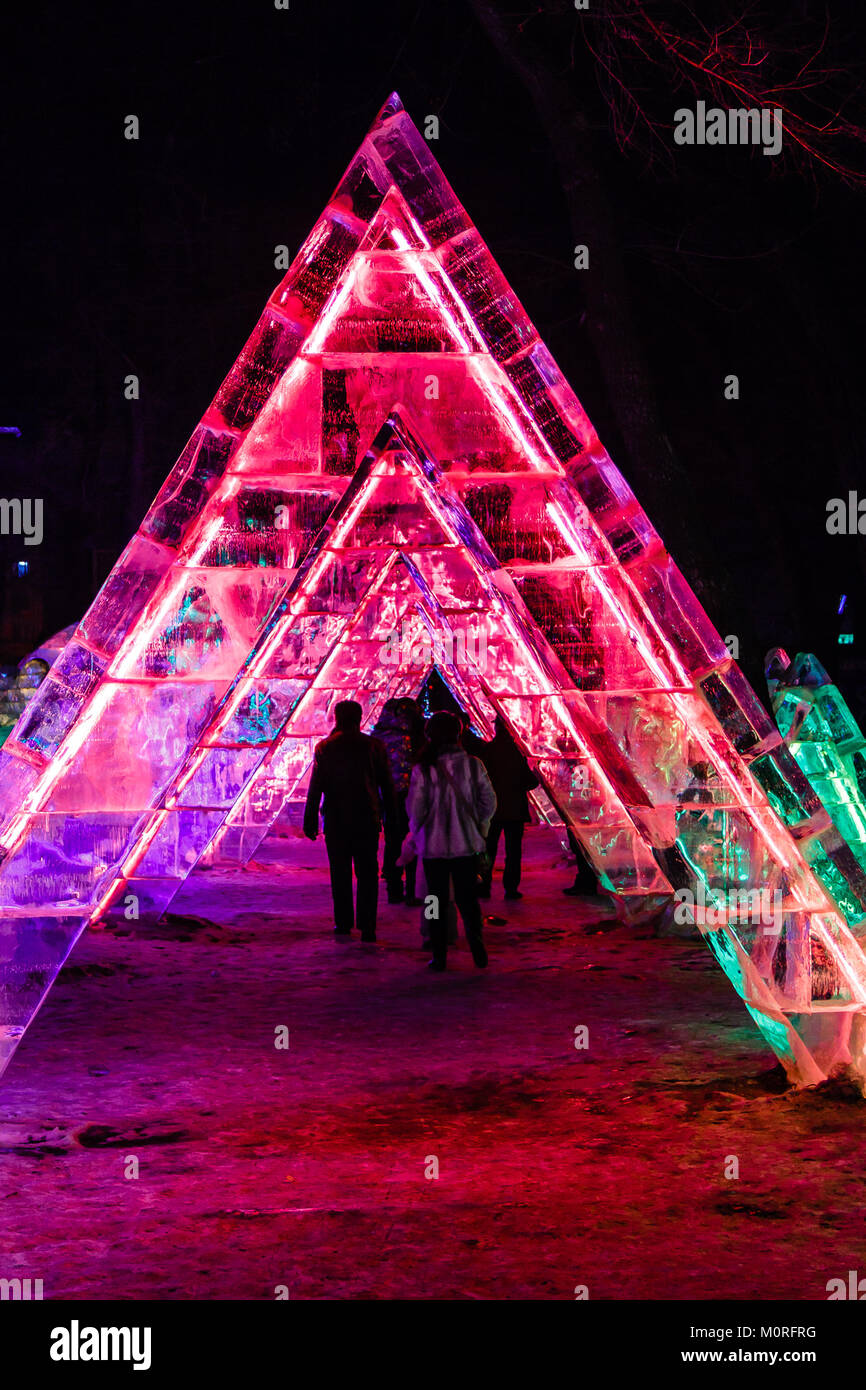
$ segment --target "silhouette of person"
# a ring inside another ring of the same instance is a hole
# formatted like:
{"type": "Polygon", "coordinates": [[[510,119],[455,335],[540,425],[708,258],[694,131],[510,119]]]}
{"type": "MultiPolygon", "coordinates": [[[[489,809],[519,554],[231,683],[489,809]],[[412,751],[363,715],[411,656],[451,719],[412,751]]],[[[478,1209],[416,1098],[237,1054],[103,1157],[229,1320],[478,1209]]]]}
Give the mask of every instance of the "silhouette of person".
{"type": "Polygon", "coordinates": [[[480,897],[489,897],[500,835],[505,835],[505,863],[502,878],[505,898],[513,900],[523,897],[519,890],[522,867],[522,845],[525,823],[530,820],[528,792],[538,786],[538,779],[532,772],[501,717],[496,715],[494,739],[480,746],[479,756],[484,763],[496,795],[497,806],[486,838],[488,862],[481,884],[480,897]]]}
{"type": "MultiPolygon", "coordinates": [[[[398,862],[403,843],[409,829],[406,805],[412,768],[423,744],[423,721],[418,703],[410,697],[395,697],[386,701],[372,733],[385,744],[394,788],[393,814],[386,816],[384,827],[385,839],[383,870],[390,904],[404,901],[403,868],[398,862]]],[[[419,905],[415,890],[417,858],[405,863],[405,899],[409,905],[419,905]]]]}
{"type": "Polygon", "coordinates": [[[385,745],[378,739],[361,733],[362,706],[356,701],[340,701],[335,707],[335,729],[316,746],[302,829],[309,840],[317,838],[320,806],[324,799],[323,816],[325,841],[328,854],[336,936],[349,936],[356,923],[364,942],[376,940],[378,885],[378,843],[383,816],[393,812],[393,788],[385,745]],[[352,867],[356,877],[356,904],[353,911],[352,867]]]}
{"type": "Polygon", "coordinates": [[[477,887],[477,855],[484,849],[489,823],[496,808],[496,796],[483,764],[460,747],[461,725],[456,715],[443,711],[431,716],[426,725],[428,744],[411,776],[407,807],[410,825],[422,859],[427,891],[435,910],[430,922],[433,957],[428,966],[438,972],[446,969],[447,947],[447,909],[450,881],[453,881],[455,898],[476,966],[485,967],[489,961],[482,937],[482,922],[477,887]]]}

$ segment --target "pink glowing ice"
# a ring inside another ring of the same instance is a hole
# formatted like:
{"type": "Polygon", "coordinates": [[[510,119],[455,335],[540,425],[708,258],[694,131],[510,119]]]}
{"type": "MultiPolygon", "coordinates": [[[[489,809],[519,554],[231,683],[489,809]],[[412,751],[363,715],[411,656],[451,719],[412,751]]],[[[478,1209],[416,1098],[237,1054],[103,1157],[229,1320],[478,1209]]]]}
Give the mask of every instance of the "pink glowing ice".
{"type": "Polygon", "coordinates": [[[302,801],[314,743],[329,729],[333,703],[351,693],[372,724],[388,697],[417,693],[433,661],[482,729],[500,712],[540,775],[539,814],[569,823],[626,917],[677,893],[793,1080],[817,1082],[838,1062],[862,1063],[860,1030],[866,998],[866,963],[854,932],[866,913],[866,881],[584,414],[396,95],[387,103],[134,537],[0,756],[0,1067],[11,1055],[82,928],[133,898],[141,915],[163,911],[200,858],[246,859],[281,812],[302,801]]]}

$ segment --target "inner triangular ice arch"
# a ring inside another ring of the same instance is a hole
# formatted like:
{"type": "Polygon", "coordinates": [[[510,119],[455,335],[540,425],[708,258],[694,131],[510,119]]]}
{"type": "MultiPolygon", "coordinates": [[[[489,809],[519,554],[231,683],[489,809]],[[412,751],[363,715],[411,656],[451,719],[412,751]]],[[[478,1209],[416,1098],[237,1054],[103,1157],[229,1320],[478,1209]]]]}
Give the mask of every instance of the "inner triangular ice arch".
{"type": "Polygon", "coordinates": [[[203,854],[247,857],[284,805],[302,797],[314,744],[327,730],[334,701],[352,691],[371,722],[389,695],[416,692],[434,662],[483,730],[501,713],[540,776],[542,813],[569,823],[625,915],[676,890],[792,1080],[814,1083],[840,1062],[862,1066],[866,963],[858,941],[866,915],[865,877],[628,488],[396,95],[387,103],[137,532],[0,756],[0,1066],[8,1060],[80,932],[135,894],[142,910],[162,911],[203,854]]]}

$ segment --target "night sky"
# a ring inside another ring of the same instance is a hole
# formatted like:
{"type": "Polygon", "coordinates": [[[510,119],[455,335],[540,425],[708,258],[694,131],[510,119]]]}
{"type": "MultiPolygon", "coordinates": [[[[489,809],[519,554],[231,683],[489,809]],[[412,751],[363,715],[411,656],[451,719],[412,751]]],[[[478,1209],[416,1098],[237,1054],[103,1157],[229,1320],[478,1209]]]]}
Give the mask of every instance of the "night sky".
{"type": "MultiPolygon", "coordinates": [[[[826,502],[857,487],[866,498],[866,406],[863,399],[864,189],[743,148],[674,150],[650,163],[639,141],[622,151],[611,132],[608,106],[586,47],[566,40],[580,20],[565,2],[553,16],[527,4],[524,32],[574,89],[590,128],[595,166],[614,216],[613,253],[625,269],[630,323],[648,372],[664,439],[689,485],[678,498],[645,461],[630,458],[621,407],[606,388],[587,323],[587,275],[605,273],[592,245],[590,272],[572,267],[575,237],[555,155],[527,86],[497,50],[468,0],[356,5],[292,1],[287,12],[264,0],[215,4],[151,1],[117,6],[35,5],[5,33],[3,97],[3,362],[0,425],[19,427],[22,437],[0,436],[3,496],[43,496],[46,534],[41,548],[0,536],[0,661],[15,662],[41,637],[78,619],[130,535],[247,337],[276,280],[274,245],[299,248],[387,93],[396,88],[417,123],[438,114],[441,135],[433,150],[611,451],[692,580],[722,633],[739,635],[741,661],[762,696],[761,660],[769,645],[817,651],[861,711],[866,703],[866,667],[855,664],[866,638],[862,602],[866,537],[826,535],[826,502]],[[127,373],[141,377],[141,401],[123,399],[127,373]],[[723,399],[727,373],[740,376],[740,401],[723,399]],[[140,117],[141,139],[123,139],[124,116],[140,117]],[[835,615],[842,592],[849,596],[844,629],[835,615]],[[854,647],[836,646],[842,629],[855,633],[854,647]],[[14,573],[21,557],[31,562],[26,578],[14,573]]],[[[866,124],[858,87],[866,26],[855,6],[833,3],[827,56],[850,71],[848,119],[866,124]]],[[[660,73],[642,76],[642,97],[669,120],[684,100],[660,73]]],[[[825,7],[801,3],[787,8],[822,34],[825,7]]]]}

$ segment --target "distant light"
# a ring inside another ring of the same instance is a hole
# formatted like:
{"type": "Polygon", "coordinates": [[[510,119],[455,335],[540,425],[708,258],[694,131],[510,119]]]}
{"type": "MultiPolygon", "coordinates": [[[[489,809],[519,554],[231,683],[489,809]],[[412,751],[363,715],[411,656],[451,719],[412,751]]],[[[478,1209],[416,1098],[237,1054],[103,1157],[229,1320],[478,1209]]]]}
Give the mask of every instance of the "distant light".
{"type": "Polygon", "coordinates": [[[853,645],[854,641],[854,633],[840,633],[838,637],[838,644],[843,645],[853,645]]]}
{"type": "Polygon", "coordinates": [[[844,612],[847,600],[847,595],[843,594],[841,597],[837,611],[837,614],[840,615],[844,612]]]}
{"type": "Polygon", "coordinates": [[[0,427],[0,434],[8,434],[16,437],[20,437],[21,433],[20,429],[17,427],[0,427]]]}
{"type": "Polygon", "coordinates": [[[19,560],[16,566],[18,576],[23,577],[27,576],[29,572],[29,562],[25,560],[19,560]]]}

